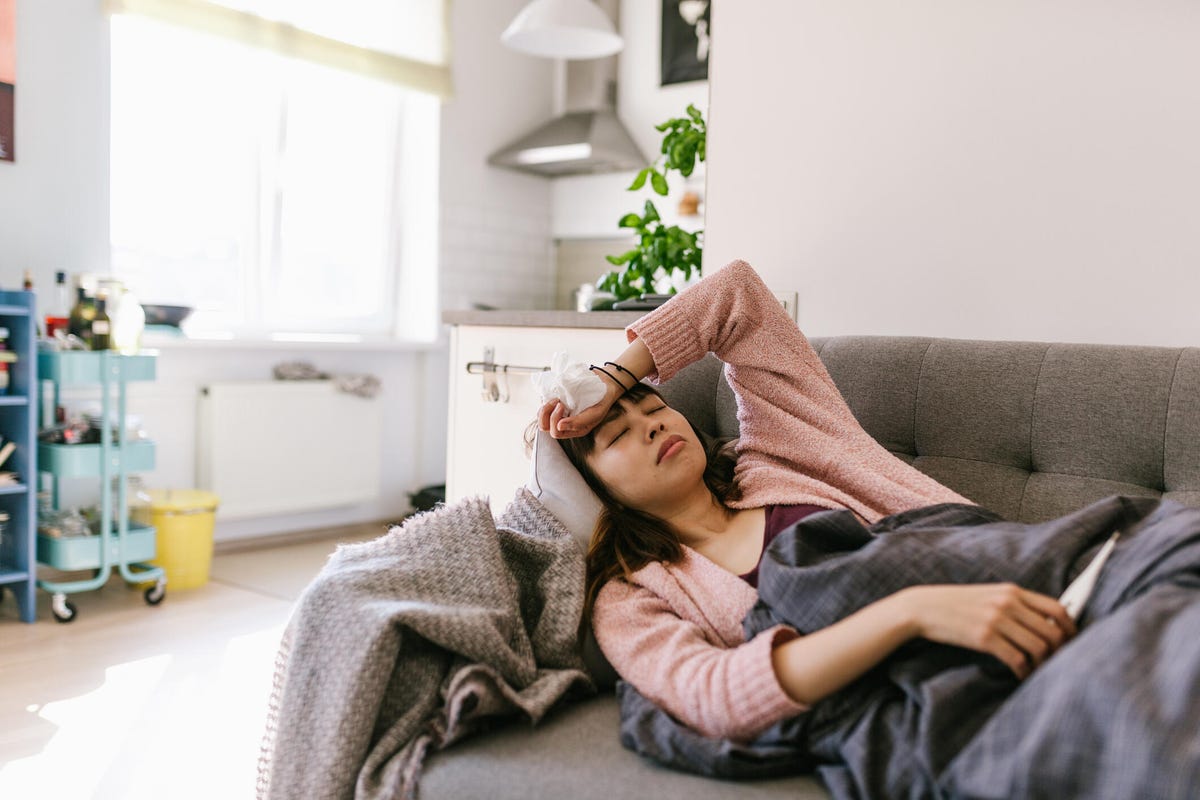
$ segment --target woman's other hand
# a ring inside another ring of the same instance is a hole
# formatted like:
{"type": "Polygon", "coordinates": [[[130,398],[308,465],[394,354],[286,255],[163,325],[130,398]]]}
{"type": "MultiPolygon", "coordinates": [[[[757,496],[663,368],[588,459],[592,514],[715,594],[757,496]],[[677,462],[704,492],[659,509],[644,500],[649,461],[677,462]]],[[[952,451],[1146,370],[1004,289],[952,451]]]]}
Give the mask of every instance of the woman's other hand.
{"type": "Polygon", "coordinates": [[[1009,583],[992,584],[915,586],[898,593],[906,605],[918,636],[937,642],[964,647],[993,655],[1009,667],[1019,679],[1024,679],[1076,632],[1075,624],[1057,600],[1009,583]]]}

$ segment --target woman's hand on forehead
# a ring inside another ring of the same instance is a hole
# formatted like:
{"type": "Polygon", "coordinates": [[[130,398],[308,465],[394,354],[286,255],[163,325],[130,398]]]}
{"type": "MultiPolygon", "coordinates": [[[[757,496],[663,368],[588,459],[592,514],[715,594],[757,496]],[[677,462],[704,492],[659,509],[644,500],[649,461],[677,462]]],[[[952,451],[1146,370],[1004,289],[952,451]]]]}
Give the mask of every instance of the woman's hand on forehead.
{"type": "Polygon", "coordinates": [[[541,430],[549,432],[552,437],[558,439],[573,438],[586,435],[602,422],[613,404],[608,398],[572,416],[568,416],[566,407],[560,400],[552,400],[543,405],[539,411],[538,417],[541,430]]]}
{"type": "MultiPolygon", "coordinates": [[[[609,411],[626,392],[629,387],[611,375],[612,379],[606,381],[607,393],[601,401],[571,415],[560,400],[549,400],[539,409],[538,420],[541,430],[549,432],[552,437],[558,439],[581,437],[591,432],[604,421],[609,411]]],[[[632,341],[616,362],[604,362],[616,370],[630,375],[635,382],[649,374],[654,368],[653,361],[645,344],[639,338],[632,341]]]]}

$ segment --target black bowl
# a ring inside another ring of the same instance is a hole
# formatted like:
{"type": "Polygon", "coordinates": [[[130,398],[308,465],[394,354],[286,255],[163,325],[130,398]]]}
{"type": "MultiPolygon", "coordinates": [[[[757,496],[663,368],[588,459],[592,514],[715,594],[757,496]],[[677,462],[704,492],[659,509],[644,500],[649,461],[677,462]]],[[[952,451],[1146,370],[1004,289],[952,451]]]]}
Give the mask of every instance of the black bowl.
{"type": "Polygon", "coordinates": [[[186,306],[143,304],[142,308],[145,314],[145,322],[149,325],[167,325],[177,327],[192,313],[193,308],[186,306]]]}

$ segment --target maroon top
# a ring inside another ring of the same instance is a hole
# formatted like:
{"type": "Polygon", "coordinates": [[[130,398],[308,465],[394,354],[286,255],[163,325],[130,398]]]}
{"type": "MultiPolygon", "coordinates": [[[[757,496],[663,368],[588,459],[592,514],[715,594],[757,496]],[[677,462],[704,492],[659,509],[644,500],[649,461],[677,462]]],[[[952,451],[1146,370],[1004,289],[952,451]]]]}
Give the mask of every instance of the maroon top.
{"type": "MultiPolygon", "coordinates": [[[[800,504],[802,505],[771,505],[765,506],[765,526],[762,551],[764,553],[771,542],[780,532],[811,514],[829,509],[821,506],[800,504]]],[[[739,576],[757,589],[758,565],[749,572],[739,576]]]]}

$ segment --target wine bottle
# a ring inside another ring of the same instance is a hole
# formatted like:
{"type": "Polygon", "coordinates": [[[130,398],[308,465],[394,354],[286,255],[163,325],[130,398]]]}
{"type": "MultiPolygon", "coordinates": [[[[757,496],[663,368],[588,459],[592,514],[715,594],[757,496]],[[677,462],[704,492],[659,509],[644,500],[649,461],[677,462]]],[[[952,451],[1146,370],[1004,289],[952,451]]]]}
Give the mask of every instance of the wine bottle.
{"type": "Polygon", "coordinates": [[[103,297],[98,297],[95,303],[95,315],[91,324],[92,335],[91,340],[91,349],[94,351],[111,349],[111,321],[106,311],[107,299],[103,297]]]}
{"type": "Polygon", "coordinates": [[[95,316],[96,308],[92,299],[87,296],[85,289],[81,286],[77,288],[77,301],[70,313],[68,321],[68,332],[90,345],[93,335],[92,324],[95,316]]]}

